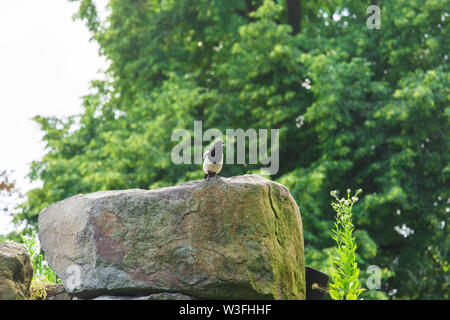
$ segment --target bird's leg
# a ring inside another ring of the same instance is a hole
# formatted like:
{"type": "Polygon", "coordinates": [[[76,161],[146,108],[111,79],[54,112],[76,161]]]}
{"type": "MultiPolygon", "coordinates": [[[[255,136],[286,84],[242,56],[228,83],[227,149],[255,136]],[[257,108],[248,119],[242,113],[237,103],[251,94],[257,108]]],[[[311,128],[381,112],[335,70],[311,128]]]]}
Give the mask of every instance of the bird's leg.
{"type": "Polygon", "coordinates": [[[216,174],[213,172],[207,172],[209,173],[205,174],[205,179],[208,180],[210,179],[208,178],[214,177],[216,174]]]}

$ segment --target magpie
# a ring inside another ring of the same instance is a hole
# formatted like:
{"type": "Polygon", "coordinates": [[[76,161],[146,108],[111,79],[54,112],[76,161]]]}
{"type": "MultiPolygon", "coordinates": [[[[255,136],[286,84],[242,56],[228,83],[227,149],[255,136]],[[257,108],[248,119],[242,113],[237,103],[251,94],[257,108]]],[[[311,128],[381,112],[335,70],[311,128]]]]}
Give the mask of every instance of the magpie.
{"type": "Polygon", "coordinates": [[[218,141],[208,150],[203,154],[203,170],[205,174],[205,178],[207,181],[211,177],[213,177],[221,171],[223,163],[223,150],[224,144],[222,141],[218,141]]]}

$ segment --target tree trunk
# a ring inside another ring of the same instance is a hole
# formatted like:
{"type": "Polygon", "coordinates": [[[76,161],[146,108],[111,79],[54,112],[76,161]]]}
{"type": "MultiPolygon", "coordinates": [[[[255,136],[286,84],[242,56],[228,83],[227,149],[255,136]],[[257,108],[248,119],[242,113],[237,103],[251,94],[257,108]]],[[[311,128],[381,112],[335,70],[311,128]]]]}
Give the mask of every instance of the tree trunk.
{"type": "Polygon", "coordinates": [[[301,28],[301,0],[286,0],[287,5],[288,21],[292,28],[292,34],[294,35],[299,33],[301,28]]]}

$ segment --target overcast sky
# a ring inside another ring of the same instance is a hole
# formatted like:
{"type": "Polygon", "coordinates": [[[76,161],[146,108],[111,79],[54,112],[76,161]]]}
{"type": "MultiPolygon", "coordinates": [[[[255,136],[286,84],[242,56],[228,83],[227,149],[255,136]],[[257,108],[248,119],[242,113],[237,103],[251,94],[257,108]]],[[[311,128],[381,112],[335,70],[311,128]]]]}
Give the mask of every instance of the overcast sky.
{"type": "MultiPolygon", "coordinates": [[[[51,116],[65,116],[81,113],[81,97],[89,92],[90,80],[102,78],[98,71],[106,67],[106,61],[98,55],[98,45],[94,42],[89,42],[90,34],[82,22],[72,20],[72,16],[77,10],[77,3],[71,3],[66,0],[47,0],[43,1],[29,0],[0,1],[0,170],[14,170],[13,176],[21,192],[26,192],[33,187],[25,177],[32,161],[40,159],[44,154],[44,145],[41,141],[42,135],[37,124],[30,119],[36,115],[51,116]]],[[[8,216],[0,210],[0,235],[12,230],[8,216]]],[[[103,7],[107,0],[97,0],[98,5],[103,7]]]]}

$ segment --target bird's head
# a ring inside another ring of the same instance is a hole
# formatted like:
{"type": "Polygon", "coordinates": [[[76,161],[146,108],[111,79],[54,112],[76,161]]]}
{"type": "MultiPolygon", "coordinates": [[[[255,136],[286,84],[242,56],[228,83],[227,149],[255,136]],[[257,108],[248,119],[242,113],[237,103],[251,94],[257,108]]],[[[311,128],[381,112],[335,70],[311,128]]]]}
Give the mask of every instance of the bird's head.
{"type": "Polygon", "coordinates": [[[222,148],[222,150],[225,145],[224,142],[220,141],[214,143],[213,148],[222,148]]]}

